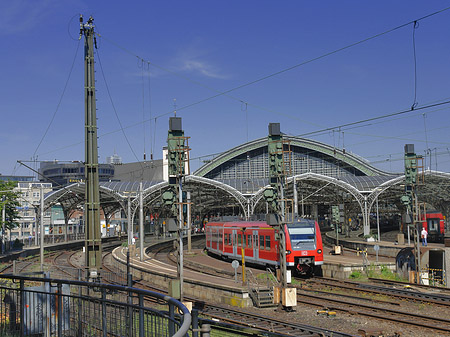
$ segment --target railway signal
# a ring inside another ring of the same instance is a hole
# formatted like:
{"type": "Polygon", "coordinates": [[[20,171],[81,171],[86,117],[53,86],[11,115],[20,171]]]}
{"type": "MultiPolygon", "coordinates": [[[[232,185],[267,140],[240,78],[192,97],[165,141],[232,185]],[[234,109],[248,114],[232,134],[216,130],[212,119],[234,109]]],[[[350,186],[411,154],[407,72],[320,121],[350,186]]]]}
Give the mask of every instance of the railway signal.
{"type": "Polygon", "coordinates": [[[283,137],[280,128],[280,123],[269,123],[268,129],[269,133],[268,138],[268,162],[270,187],[265,190],[264,195],[265,199],[271,210],[266,219],[269,225],[273,226],[278,235],[280,270],[280,277],[281,289],[283,296],[282,305],[287,308],[291,308],[294,304],[287,300],[291,298],[290,294],[294,288],[290,289],[287,288],[286,246],[286,239],[285,226],[287,222],[287,218],[284,195],[284,188],[286,177],[286,167],[284,146],[283,137]]]}
{"type": "Polygon", "coordinates": [[[173,216],[177,218],[178,222],[178,227],[177,229],[178,237],[176,249],[177,251],[177,278],[176,282],[172,284],[172,296],[183,301],[183,241],[184,217],[183,206],[184,206],[182,185],[183,177],[189,173],[189,148],[187,144],[188,138],[184,136],[184,132],[182,129],[182,122],[180,117],[170,117],[169,122],[169,128],[167,141],[168,147],[167,157],[168,161],[168,178],[169,188],[162,194],[163,203],[169,207],[173,216]]]}
{"type": "Polygon", "coordinates": [[[414,144],[406,144],[404,148],[405,152],[404,158],[405,178],[405,193],[401,198],[401,202],[405,205],[406,213],[405,221],[407,225],[408,240],[408,244],[410,244],[410,231],[412,230],[414,234],[414,244],[416,272],[416,279],[417,283],[420,283],[420,241],[419,243],[420,237],[419,235],[420,231],[420,211],[417,198],[418,172],[418,167],[419,169],[418,161],[422,159],[422,156],[417,156],[414,150],[414,144]]]}

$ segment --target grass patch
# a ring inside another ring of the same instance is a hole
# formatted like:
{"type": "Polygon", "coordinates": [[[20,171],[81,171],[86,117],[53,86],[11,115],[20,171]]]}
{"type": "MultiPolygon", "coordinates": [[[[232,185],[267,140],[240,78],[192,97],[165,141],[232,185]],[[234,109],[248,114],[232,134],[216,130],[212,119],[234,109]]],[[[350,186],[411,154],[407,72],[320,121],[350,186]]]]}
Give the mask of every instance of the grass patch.
{"type": "Polygon", "coordinates": [[[361,281],[365,281],[369,278],[375,278],[394,281],[409,281],[406,279],[402,278],[395,273],[390,270],[386,265],[381,265],[377,266],[372,263],[367,269],[365,273],[362,271],[354,271],[349,275],[349,279],[361,281]]]}
{"type": "Polygon", "coordinates": [[[363,278],[363,274],[359,271],[353,271],[349,276],[350,279],[359,280],[362,278],[363,278]]]}

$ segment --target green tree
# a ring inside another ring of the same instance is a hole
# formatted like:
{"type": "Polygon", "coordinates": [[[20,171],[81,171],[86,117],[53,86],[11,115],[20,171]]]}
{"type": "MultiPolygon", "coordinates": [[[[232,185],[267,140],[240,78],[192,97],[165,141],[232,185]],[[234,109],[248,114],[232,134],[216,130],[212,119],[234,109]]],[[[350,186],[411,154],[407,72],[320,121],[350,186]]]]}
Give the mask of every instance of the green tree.
{"type": "Polygon", "coordinates": [[[18,208],[20,204],[18,200],[20,196],[20,192],[12,190],[17,186],[17,182],[11,181],[0,181],[0,208],[1,212],[0,219],[0,228],[10,230],[18,226],[18,222],[16,221],[20,218],[19,215],[18,208]],[[3,222],[3,209],[5,209],[5,222],[3,222]]]}

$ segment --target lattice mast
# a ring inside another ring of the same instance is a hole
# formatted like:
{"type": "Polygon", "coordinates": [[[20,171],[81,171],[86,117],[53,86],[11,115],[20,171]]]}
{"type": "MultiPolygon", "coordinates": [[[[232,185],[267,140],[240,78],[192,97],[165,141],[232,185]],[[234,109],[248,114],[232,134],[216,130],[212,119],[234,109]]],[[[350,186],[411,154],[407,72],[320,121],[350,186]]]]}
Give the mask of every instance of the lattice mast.
{"type": "Polygon", "coordinates": [[[188,141],[189,137],[185,137],[182,128],[182,122],[180,117],[171,117],[169,120],[169,128],[167,141],[168,145],[168,171],[169,189],[163,193],[163,201],[165,205],[170,206],[173,216],[177,218],[178,226],[177,232],[179,237],[176,244],[177,254],[177,278],[179,282],[179,296],[172,296],[183,300],[183,243],[184,217],[183,211],[184,205],[187,205],[186,200],[183,200],[183,192],[182,187],[183,177],[189,173],[189,150],[188,141]]]}
{"type": "Polygon", "coordinates": [[[284,193],[284,189],[286,178],[286,172],[290,169],[290,165],[286,165],[283,141],[283,137],[281,133],[279,123],[269,123],[268,147],[269,169],[270,188],[265,189],[264,196],[272,213],[268,213],[267,221],[269,225],[273,226],[278,236],[280,268],[280,282],[283,289],[287,287],[286,249],[286,237],[284,229],[286,222],[286,213],[284,193]]]}
{"type": "Polygon", "coordinates": [[[421,221],[422,216],[417,196],[417,190],[419,185],[424,182],[423,170],[419,172],[419,169],[424,167],[418,164],[423,160],[422,156],[417,156],[414,150],[414,144],[406,144],[405,147],[404,163],[405,167],[405,193],[401,198],[402,203],[405,205],[406,211],[405,222],[408,227],[408,244],[410,244],[410,231],[412,230],[414,234],[414,247],[415,255],[416,277],[417,283],[420,283],[420,273],[421,269],[420,262],[420,243],[421,221]]]}
{"type": "Polygon", "coordinates": [[[102,251],[100,225],[100,207],[99,186],[98,163],[97,134],[95,84],[94,59],[94,44],[96,47],[93,19],[91,16],[86,23],[83,23],[83,17],[80,15],[80,37],[85,36],[84,60],[85,70],[85,224],[86,228],[85,251],[85,265],[87,272],[87,277],[91,280],[95,280],[99,279],[102,265],[102,251]]]}

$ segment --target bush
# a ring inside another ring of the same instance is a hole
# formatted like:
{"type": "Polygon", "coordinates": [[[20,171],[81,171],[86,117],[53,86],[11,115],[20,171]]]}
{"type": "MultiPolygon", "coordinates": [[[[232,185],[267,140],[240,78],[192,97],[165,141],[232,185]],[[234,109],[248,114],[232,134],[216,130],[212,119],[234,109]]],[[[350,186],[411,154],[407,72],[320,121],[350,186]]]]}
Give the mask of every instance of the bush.
{"type": "Polygon", "coordinates": [[[350,279],[360,279],[362,276],[361,272],[359,271],[353,271],[349,276],[350,279]]]}
{"type": "Polygon", "coordinates": [[[13,244],[13,249],[22,249],[24,245],[18,238],[16,238],[13,244]]]}

